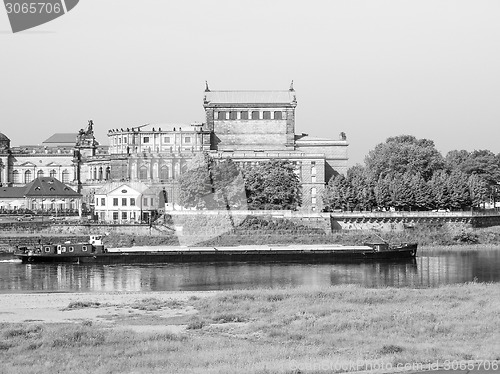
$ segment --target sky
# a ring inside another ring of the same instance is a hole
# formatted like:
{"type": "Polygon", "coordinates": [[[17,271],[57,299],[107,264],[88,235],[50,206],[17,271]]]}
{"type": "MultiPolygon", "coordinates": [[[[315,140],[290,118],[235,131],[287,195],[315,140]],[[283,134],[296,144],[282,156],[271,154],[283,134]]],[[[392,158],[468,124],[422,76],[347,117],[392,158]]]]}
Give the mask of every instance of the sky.
{"type": "Polygon", "coordinates": [[[287,90],[293,80],[298,102],[296,110],[296,133],[338,139],[340,132],[345,132],[349,143],[349,167],[362,162],[370,150],[391,136],[408,134],[433,140],[442,154],[454,149],[487,149],[500,154],[500,1],[426,0],[314,0],[306,1],[284,0],[217,0],[209,1],[187,0],[81,0],[75,8],[60,18],[30,30],[12,34],[5,9],[0,8],[0,131],[9,137],[12,145],[39,144],[55,132],[78,132],[92,118],[98,141],[107,145],[107,129],[135,126],[146,123],[188,123],[204,121],[203,94],[206,79],[212,90],[287,90]]]}

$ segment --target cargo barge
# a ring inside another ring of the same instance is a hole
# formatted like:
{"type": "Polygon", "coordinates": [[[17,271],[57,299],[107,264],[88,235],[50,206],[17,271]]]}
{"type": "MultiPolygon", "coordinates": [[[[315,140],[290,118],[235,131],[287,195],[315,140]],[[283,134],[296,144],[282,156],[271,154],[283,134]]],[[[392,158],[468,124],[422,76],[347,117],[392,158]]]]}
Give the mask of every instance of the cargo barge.
{"type": "Polygon", "coordinates": [[[13,253],[24,263],[67,263],[90,264],[126,264],[208,262],[321,262],[325,263],[346,262],[381,261],[408,260],[416,257],[417,243],[408,243],[392,246],[387,243],[368,243],[355,246],[329,244],[307,245],[283,245],[229,246],[193,247],[181,246],[138,246],[122,248],[106,248],[102,241],[103,237],[99,235],[92,235],[87,243],[74,243],[68,242],[53,244],[41,244],[33,247],[21,246],[13,253]]]}

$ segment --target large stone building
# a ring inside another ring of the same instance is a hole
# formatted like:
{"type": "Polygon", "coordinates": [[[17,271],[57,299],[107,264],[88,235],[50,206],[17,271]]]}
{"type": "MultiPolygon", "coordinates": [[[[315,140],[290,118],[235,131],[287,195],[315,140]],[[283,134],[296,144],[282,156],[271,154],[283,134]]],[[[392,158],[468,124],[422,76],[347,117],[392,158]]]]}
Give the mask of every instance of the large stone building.
{"type": "Polygon", "coordinates": [[[313,137],[303,133],[296,134],[295,112],[297,104],[296,94],[292,86],[285,91],[211,91],[207,85],[204,94],[205,123],[167,125],[163,124],[146,124],[125,128],[108,130],[108,146],[99,145],[94,136],[92,121],[77,134],[55,134],[39,146],[10,147],[10,139],[0,133],[0,183],[11,186],[18,186],[28,183],[38,176],[54,177],[71,186],[83,195],[88,207],[94,207],[96,191],[102,192],[105,185],[111,182],[144,182],[152,195],[165,190],[172,207],[177,201],[178,189],[177,178],[185,171],[190,160],[201,152],[207,152],[216,159],[231,158],[243,167],[271,159],[289,160],[295,164],[303,186],[303,210],[316,211],[322,209],[321,193],[326,183],[334,174],[347,172],[347,141],[343,132],[337,140],[313,137]],[[74,138],[73,146],[70,139],[74,138]]]}

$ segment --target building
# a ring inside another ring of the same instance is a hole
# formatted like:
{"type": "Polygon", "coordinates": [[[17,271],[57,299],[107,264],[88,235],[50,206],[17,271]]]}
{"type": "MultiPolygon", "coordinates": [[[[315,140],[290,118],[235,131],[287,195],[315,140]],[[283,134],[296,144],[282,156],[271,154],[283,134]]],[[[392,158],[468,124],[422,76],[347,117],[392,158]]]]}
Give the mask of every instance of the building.
{"type": "Polygon", "coordinates": [[[345,174],[347,170],[347,141],[343,132],[338,140],[311,137],[307,134],[295,135],[295,111],[297,103],[293,82],[290,89],[285,91],[211,91],[207,85],[204,98],[206,121],[205,125],[212,135],[211,142],[211,154],[216,158],[230,158],[244,167],[266,160],[289,160],[295,164],[302,184],[303,203],[302,210],[317,211],[322,208],[321,193],[330,178],[339,173],[345,174]]]}
{"type": "Polygon", "coordinates": [[[33,211],[48,211],[61,212],[65,211],[80,212],[82,195],[76,192],[67,185],[52,177],[39,177],[22,187],[0,187],[0,211],[15,211],[21,209],[27,209],[33,211]]]}
{"type": "Polygon", "coordinates": [[[117,222],[121,223],[138,222],[142,221],[148,222],[150,218],[158,210],[159,202],[159,194],[153,189],[149,187],[144,183],[135,181],[126,183],[116,182],[112,182],[105,185],[94,194],[95,203],[94,208],[94,212],[100,222],[117,222]]]}
{"type": "MultiPolygon", "coordinates": [[[[304,133],[296,134],[295,112],[297,105],[296,94],[292,84],[288,90],[276,91],[211,91],[207,83],[203,98],[205,117],[204,123],[182,124],[147,124],[108,130],[108,146],[102,146],[95,140],[92,121],[77,134],[54,134],[39,146],[10,147],[10,139],[0,133],[0,184],[14,187],[29,183],[37,177],[47,176],[61,180],[82,194],[84,207],[94,209],[100,214],[105,211],[96,205],[95,196],[109,195],[107,184],[122,183],[142,182],[155,194],[165,190],[165,198],[173,207],[178,200],[178,177],[185,171],[190,160],[201,152],[206,152],[216,159],[231,158],[242,167],[248,167],[256,163],[268,160],[289,160],[295,164],[303,187],[303,211],[317,211],[322,208],[321,193],[329,179],[336,174],[345,174],[347,170],[347,141],[344,132],[336,140],[310,136],[304,133]]],[[[112,212],[111,218],[116,217],[116,212],[106,199],[105,208],[112,212]]],[[[127,210],[128,221],[136,209],[127,210]]],[[[128,186],[138,193],[143,193],[142,189],[128,186]]],[[[121,221],[124,211],[120,210],[118,216],[121,221]]],[[[110,217],[106,212],[105,218],[109,221],[110,217]]]]}

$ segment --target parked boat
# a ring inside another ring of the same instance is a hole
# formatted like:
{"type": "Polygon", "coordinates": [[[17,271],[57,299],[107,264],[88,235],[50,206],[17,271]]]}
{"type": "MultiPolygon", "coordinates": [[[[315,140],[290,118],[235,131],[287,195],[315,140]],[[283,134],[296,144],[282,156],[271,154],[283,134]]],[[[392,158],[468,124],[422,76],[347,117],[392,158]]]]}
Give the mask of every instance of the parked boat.
{"type": "Polygon", "coordinates": [[[105,248],[102,235],[92,235],[87,243],[76,243],[66,242],[54,244],[41,244],[33,247],[21,246],[13,253],[25,263],[51,262],[55,263],[66,262],[83,264],[88,263],[110,264],[147,263],[217,262],[335,262],[405,260],[415,258],[417,250],[417,243],[406,243],[396,246],[392,246],[387,243],[367,243],[363,245],[353,246],[329,244],[307,245],[222,246],[200,247],[174,246],[138,246],[123,248],[105,248]]]}

